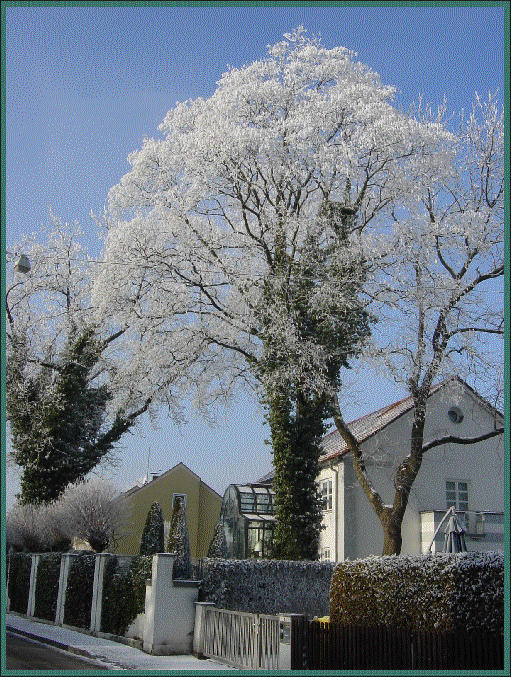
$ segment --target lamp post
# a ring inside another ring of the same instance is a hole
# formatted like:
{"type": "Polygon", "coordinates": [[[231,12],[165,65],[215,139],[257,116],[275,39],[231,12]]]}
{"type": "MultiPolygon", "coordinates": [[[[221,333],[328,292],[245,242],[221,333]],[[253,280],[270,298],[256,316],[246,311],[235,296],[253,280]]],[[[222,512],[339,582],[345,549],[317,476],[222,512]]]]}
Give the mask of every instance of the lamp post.
{"type": "MultiPolygon", "coordinates": [[[[13,267],[15,271],[23,274],[27,274],[31,269],[31,265],[28,256],[24,254],[20,254],[17,259],[13,267]]],[[[15,254],[11,252],[6,251],[6,255],[14,258],[15,254]]]]}
{"type": "Polygon", "coordinates": [[[27,274],[31,269],[31,265],[29,259],[25,254],[21,254],[14,266],[15,271],[23,274],[27,274]]]}

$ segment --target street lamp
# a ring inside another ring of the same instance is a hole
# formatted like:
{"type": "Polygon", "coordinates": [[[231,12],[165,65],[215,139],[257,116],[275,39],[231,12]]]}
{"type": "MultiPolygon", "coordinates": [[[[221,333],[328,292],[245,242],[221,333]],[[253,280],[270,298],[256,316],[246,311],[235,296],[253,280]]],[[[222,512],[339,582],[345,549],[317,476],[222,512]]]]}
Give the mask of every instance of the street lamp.
{"type": "Polygon", "coordinates": [[[25,254],[21,254],[14,266],[15,271],[20,273],[27,274],[31,269],[31,265],[29,259],[25,254]]]}
{"type": "MultiPolygon", "coordinates": [[[[24,254],[20,254],[17,259],[13,267],[14,271],[19,273],[26,274],[31,270],[31,265],[28,256],[24,254]]],[[[6,251],[6,256],[11,257],[11,262],[16,256],[13,252],[6,251]]]]}

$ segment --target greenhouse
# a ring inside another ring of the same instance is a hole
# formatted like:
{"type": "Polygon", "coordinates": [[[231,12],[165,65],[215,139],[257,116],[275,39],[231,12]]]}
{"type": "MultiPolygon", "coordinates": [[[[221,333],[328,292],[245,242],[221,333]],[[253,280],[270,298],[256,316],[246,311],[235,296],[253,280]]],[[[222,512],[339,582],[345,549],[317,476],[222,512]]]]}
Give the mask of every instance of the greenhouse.
{"type": "Polygon", "coordinates": [[[246,485],[230,485],[225,492],[221,512],[221,518],[224,525],[228,557],[235,559],[260,558],[267,558],[271,556],[271,545],[275,520],[274,513],[274,493],[268,485],[258,484],[248,484],[246,485]]]}

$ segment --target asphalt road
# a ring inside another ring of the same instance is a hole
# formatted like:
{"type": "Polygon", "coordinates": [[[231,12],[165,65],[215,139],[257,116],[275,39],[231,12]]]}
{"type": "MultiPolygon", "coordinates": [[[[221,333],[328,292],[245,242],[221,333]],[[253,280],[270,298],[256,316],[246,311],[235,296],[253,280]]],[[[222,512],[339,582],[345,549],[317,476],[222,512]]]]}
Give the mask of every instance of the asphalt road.
{"type": "Polygon", "coordinates": [[[108,669],[103,665],[99,665],[89,660],[83,660],[72,654],[41,643],[35,642],[11,633],[6,632],[6,665],[8,669],[33,669],[40,670],[47,669],[98,670],[108,669]]]}

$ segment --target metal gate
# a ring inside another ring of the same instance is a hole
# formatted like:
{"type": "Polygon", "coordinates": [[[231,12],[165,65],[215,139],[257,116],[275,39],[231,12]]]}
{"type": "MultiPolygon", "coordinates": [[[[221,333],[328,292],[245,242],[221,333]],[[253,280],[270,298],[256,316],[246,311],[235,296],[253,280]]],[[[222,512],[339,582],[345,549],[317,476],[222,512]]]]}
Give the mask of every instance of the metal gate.
{"type": "Polygon", "coordinates": [[[257,614],[209,608],[205,613],[202,647],[202,654],[235,667],[271,670],[278,669],[279,647],[279,616],[257,614]]]}

